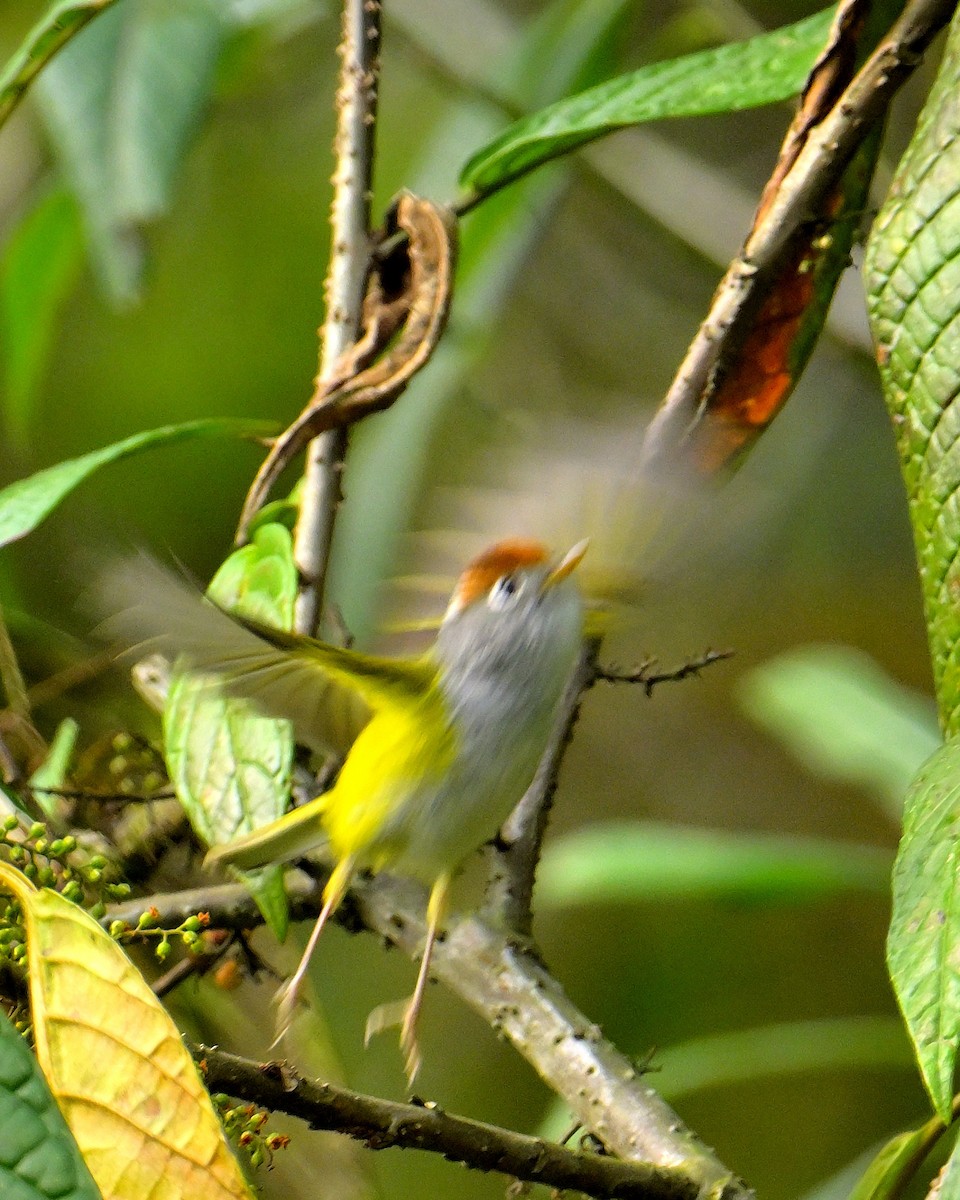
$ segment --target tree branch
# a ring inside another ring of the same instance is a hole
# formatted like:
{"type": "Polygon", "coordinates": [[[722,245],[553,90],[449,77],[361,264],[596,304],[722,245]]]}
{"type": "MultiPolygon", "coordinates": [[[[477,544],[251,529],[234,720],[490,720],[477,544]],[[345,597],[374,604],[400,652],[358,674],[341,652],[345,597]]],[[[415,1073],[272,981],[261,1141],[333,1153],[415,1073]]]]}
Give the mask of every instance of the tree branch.
{"type": "Polygon", "coordinates": [[[785,260],[799,229],[836,185],[871,124],[883,115],[893,96],[917,66],[926,47],[954,12],[954,0],[911,0],[825,118],[809,132],[805,143],[748,237],[740,256],[731,263],[716,293],[709,312],[696,335],[661,406],[645,434],[643,453],[647,465],[673,461],[703,414],[703,401],[716,367],[728,347],[740,334],[743,323],[752,320],[754,299],[764,291],[785,260]]]}
{"type": "Polygon", "coordinates": [[[477,1170],[500,1172],[524,1181],[583,1192],[591,1196],[643,1200],[697,1200],[697,1185],[678,1168],[659,1168],[576,1150],[491,1125],[449,1114],[433,1104],[397,1103],[358,1093],[330,1084],[305,1080],[283,1063],[260,1064],[210,1047],[199,1045],[191,1047],[209,1089],[297,1117],[316,1129],[340,1131],[364,1143],[369,1149],[412,1148],[431,1151],[477,1170]]]}
{"type": "Polygon", "coordinates": [[[585,643],[576,667],[562,698],[557,723],[532,783],[503,826],[493,845],[493,858],[483,910],[492,923],[500,925],[522,938],[532,938],[532,901],[536,869],[558,781],[559,770],[578,718],[583,693],[590,688],[597,677],[599,640],[591,639],[585,643]]]}
{"type": "MultiPolygon", "coordinates": [[[[572,1110],[576,1118],[619,1158],[682,1172],[706,1199],[743,1200],[752,1194],[684,1125],[678,1116],[642,1078],[642,1072],[603,1037],[601,1031],[579,1012],[536,956],[474,916],[454,917],[434,952],[433,973],[514,1045],[572,1110]]],[[[425,933],[423,889],[415,883],[383,874],[357,881],[351,892],[352,903],[339,911],[337,918],[356,927],[357,919],[414,957],[421,950],[425,933]]],[[[198,910],[210,913],[210,928],[253,928],[263,920],[251,897],[241,885],[226,885],[152,897],[111,907],[103,922],[120,919],[135,925],[141,911],[154,907],[159,926],[174,926],[198,910]]],[[[292,914],[295,919],[316,915],[322,885],[294,871],[289,878],[292,914]]]]}
{"type": "MultiPolygon", "coordinates": [[[[379,0],[344,0],[340,80],[337,96],[336,162],[331,220],[331,252],[325,287],[326,312],[322,335],[318,382],[332,375],[337,360],[358,338],[371,245],[370,210],[381,36],[381,6],[379,0]]],[[[315,438],[308,449],[304,483],[295,537],[295,556],[301,579],[294,627],[302,633],[315,632],[323,600],[327,568],[337,509],[341,498],[341,476],[347,436],[345,429],[334,429],[315,438]]]]}

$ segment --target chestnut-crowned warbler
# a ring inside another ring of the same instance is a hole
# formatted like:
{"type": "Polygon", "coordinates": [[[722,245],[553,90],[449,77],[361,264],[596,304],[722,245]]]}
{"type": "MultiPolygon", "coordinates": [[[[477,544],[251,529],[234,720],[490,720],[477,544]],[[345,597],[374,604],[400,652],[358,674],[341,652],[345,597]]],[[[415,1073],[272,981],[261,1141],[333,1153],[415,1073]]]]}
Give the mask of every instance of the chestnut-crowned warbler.
{"type": "Polygon", "coordinates": [[[127,640],[154,636],[184,656],[189,669],[212,674],[233,692],[253,699],[265,713],[290,719],[300,742],[317,749],[330,745],[331,700],[360,701],[366,719],[331,790],[273,822],[210,851],[206,862],[250,869],[328,846],[336,864],[324,890],[322,909],[297,971],[281,993],[280,1035],[289,1024],[296,995],[324,923],[339,906],[357,870],[391,870],[430,885],[426,940],[415,990],[402,1012],[401,1042],[411,1080],[419,1064],[415,1026],[451,879],[465,857],[494,835],[529,785],[543,752],[582,641],[584,616],[580,591],[570,576],[587,549],[583,541],[555,561],[538,542],[517,539],[500,542],[474,559],[459,578],[431,650],[420,658],[396,659],[374,657],[228,615],[149,559],[133,584],[130,571],[107,572],[104,593],[129,600],[134,606],[108,623],[127,640]]]}

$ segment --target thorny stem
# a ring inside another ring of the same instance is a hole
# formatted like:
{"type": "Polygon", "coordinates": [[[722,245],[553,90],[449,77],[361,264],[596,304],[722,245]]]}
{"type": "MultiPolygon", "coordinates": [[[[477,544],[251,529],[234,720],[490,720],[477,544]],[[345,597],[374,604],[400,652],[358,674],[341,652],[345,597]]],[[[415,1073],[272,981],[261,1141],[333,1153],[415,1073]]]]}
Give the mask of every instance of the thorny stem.
{"type": "MultiPolygon", "coordinates": [[[[330,376],[339,357],[357,340],[370,254],[370,209],[381,41],[381,5],[379,0],[344,0],[335,142],[334,193],[331,212],[331,251],[325,287],[326,313],[322,333],[318,380],[330,376]]],[[[323,602],[327,568],[338,506],[341,498],[341,477],[347,437],[346,430],[333,430],[316,437],[308,449],[300,510],[295,536],[295,557],[302,581],[296,608],[295,629],[310,634],[316,630],[323,602]]]]}

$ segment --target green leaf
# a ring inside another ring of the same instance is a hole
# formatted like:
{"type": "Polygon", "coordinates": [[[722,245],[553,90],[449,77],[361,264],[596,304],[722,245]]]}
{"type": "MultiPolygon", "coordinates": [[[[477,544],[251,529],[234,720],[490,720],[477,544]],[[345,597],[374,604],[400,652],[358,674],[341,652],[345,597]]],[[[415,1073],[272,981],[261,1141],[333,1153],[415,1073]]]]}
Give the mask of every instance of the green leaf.
{"type": "Polygon", "coordinates": [[[37,25],[33,27],[24,42],[0,73],[0,126],[2,126],[20,102],[32,81],[55,54],[91,20],[116,0],[61,0],[52,6],[37,25]]]}
{"type": "Polygon", "coordinates": [[[932,703],[888,677],[869,656],[852,648],[833,645],[813,645],[792,650],[762,665],[741,679],[737,696],[750,719],[776,737],[807,767],[827,777],[862,786],[881,797],[890,813],[900,820],[905,792],[920,767],[941,744],[932,703]]]}
{"type": "MultiPolygon", "coordinates": [[[[207,844],[223,843],[279,817],[285,812],[289,800],[294,748],[293,730],[289,722],[263,716],[251,701],[227,695],[215,680],[179,670],[171,682],[164,714],[165,750],[170,779],[193,827],[207,844]]],[[[298,582],[290,531],[280,524],[258,526],[250,543],[230,554],[212,581],[207,593],[223,607],[278,628],[289,629],[292,625],[298,582]]],[[[281,941],[285,935],[288,915],[281,867],[273,866],[243,875],[270,927],[281,941]]]]}
{"type": "Polygon", "coordinates": [[[120,304],[136,299],[143,260],[139,226],[165,211],[174,182],[209,97],[223,38],[223,21],[210,0],[138,0],[133,4],[117,5],[71,43],[43,73],[36,88],[41,110],[69,183],[82,207],[96,267],[111,296],[120,304]]]}
{"type": "Polygon", "coordinates": [[[0,1012],[0,1172],[0,1192],[5,1200],[101,1200],[101,1195],[89,1172],[33,1054],[4,1013],[0,1012]]]}
{"type": "Polygon", "coordinates": [[[67,717],[61,722],[56,731],[46,759],[30,778],[29,787],[36,790],[36,802],[48,817],[55,819],[61,816],[62,804],[60,798],[55,795],[47,793],[44,789],[56,789],[64,787],[68,769],[74,753],[79,732],[79,725],[73,718],[67,717]]]}
{"type": "Polygon", "coordinates": [[[710,898],[763,903],[815,899],[844,890],[885,891],[889,880],[890,856],[886,851],[872,847],[816,839],[770,835],[750,835],[641,822],[600,823],[558,839],[546,848],[537,876],[537,904],[542,907],[576,904],[710,898]]]}
{"type": "Polygon", "coordinates": [[[0,547],[28,535],[80,484],[101,467],[151,448],[196,438],[229,436],[253,438],[275,432],[275,426],[271,422],[212,418],[165,426],[133,435],[109,446],[42,470],[25,479],[17,481],[0,491],[0,547]]]}
{"type": "MultiPolygon", "coordinates": [[[[935,1144],[946,1130],[940,1118],[933,1118],[918,1130],[907,1131],[895,1136],[882,1147],[849,1194],[849,1200],[898,1200],[935,1144]]],[[[941,1200],[946,1197],[946,1192],[941,1192],[941,1200]]]]}
{"type": "Polygon", "coordinates": [[[887,945],[887,960],[892,982],[918,1057],[921,1073],[939,1117],[949,1120],[960,1023],[960,973],[956,970],[960,955],[960,739],[945,744],[922,768],[907,795],[902,838],[893,873],[893,909],[887,945]]]}
{"type": "Polygon", "coordinates": [[[815,60],[825,42],[834,11],[830,8],[785,28],[737,43],[650,65],[600,84],[519,121],[476,153],[463,168],[460,182],[480,195],[498,189],[547,161],[617,129],[660,118],[701,115],[745,109],[786,99],[800,91],[815,60]]]}
{"type": "Polygon", "coordinates": [[[960,586],[960,519],[955,499],[960,485],[960,266],[960,209],[956,202],[960,163],[960,12],[954,17],[940,70],[869,238],[864,266],[870,319],[886,402],[892,418],[909,505],[923,593],[927,628],[941,725],[947,738],[960,732],[960,608],[955,600],[960,586]]]}
{"type": "Polygon", "coordinates": [[[11,439],[22,446],[27,442],[34,396],[49,354],[62,304],[75,286],[81,262],[82,238],[76,205],[68,194],[58,190],[49,193],[22,218],[6,245],[0,267],[0,316],[4,349],[3,362],[6,406],[5,427],[11,439]]]}

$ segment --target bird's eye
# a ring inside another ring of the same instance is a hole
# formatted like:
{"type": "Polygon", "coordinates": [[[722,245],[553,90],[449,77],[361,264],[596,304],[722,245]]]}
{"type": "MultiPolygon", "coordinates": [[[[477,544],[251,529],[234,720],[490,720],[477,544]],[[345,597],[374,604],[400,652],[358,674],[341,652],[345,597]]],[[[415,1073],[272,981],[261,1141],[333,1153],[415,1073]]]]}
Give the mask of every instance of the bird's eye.
{"type": "Polygon", "coordinates": [[[519,589],[519,582],[514,575],[507,574],[499,578],[491,588],[488,598],[488,606],[495,611],[503,610],[512,601],[519,589]]]}

